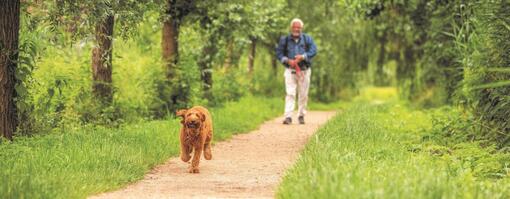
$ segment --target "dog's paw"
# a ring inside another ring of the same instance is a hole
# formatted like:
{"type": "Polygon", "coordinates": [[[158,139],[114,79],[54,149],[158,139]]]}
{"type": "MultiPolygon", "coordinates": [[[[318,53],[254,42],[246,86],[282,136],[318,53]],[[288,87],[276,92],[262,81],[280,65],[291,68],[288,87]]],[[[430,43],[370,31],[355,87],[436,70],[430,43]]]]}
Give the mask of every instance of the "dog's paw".
{"type": "Polygon", "coordinates": [[[189,171],[189,173],[200,173],[198,168],[190,168],[189,171]]]}
{"type": "Polygon", "coordinates": [[[189,155],[181,154],[180,157],[183,162],[188,162],[191,158],[191,156],[189,155]]]}
{"type": "Polygon", "coordinates": [[[208,152],[205,152],[204,154],[204,158],[207,160],[211,160],[212,158],[212,153],[208,152]]]}
{"type": "Polygon", "coordinates": [[[210,146],[210,144],[208,148],[207,146],[204,151],[204,158],[207,160],[211,160],[212,158],[212,152],[210,146]]]}

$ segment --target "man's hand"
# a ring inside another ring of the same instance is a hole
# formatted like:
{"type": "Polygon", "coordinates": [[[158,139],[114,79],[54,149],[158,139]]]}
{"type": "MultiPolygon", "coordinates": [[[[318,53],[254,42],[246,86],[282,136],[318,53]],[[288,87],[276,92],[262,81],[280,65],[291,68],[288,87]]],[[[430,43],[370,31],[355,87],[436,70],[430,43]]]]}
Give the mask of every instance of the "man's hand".
{"type": "Polygon", "coordinates": [[[297,55],[296,54],[295,59],[297,62],[298,63],[302,61],[303,59],[304,61],[304,56],[302,55],[297,55]]]}
{"type": "Polygon", "coordinates": [[[299,65],[298,66],[299,61],[295,59],[289,59],[288,62],[287,62],[290,67],[290,68],[294,69],[298,78],[301,78],[302,76],[301,71],[299,65]]]}
{"type": "Polygon", "coordinates": [[[288,61],[288,65],[292,67],[293,67],[297,64],[296,60],[292,59],[289,59],[288,61]]]}

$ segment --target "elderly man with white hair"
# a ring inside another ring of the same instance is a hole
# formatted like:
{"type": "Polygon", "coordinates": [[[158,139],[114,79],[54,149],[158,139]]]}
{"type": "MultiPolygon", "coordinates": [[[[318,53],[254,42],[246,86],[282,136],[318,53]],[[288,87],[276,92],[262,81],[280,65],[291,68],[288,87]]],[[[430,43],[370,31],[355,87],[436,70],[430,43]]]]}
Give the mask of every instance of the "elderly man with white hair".
{"type": "Polygon", "coordinates": [[[295,106],[296,90],[299,96],[298,103],[298,120],[301,125],[305,123],[304,119],[306,112],[311,73],[312,59],[317,54],[317,48],[311,36],[301,33],[304,25],[302,20],[296,18],[291,21],[290,26],[290,34],[286,36],[281,37],[276,50],[277,57],[285,67],[285,73],[284,71],[286,93],[285,104],[285,111],[284,113],[285,119],[282,124],[292,124],[292,117],[295,106]]]}

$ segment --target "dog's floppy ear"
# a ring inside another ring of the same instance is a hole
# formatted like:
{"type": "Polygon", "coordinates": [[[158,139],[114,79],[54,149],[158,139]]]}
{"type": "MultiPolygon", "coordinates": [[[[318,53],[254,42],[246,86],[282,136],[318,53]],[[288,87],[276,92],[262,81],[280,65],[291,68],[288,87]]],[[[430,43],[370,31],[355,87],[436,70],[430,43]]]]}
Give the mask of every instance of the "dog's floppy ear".
{"type": "Polygon", "coordinates": [[[182,117],[181,123],[184,123],[185,115],[187,111],[187,109],[181,109],[177,111],[176,112],[176,116],[178,116],[182,117]]]}
{"type": "Polygon", "coordinates": [[[187,111],[187,109],[181,109],[177,111],[176,112],[176,116],[180,116],[184,118],[187,111]]]}
{"type": "Polygon", "coordinates": [[[199,115],[202,122],[205,122],[206,117],[204,113],[202,112],[201,111],[199,115]]]}

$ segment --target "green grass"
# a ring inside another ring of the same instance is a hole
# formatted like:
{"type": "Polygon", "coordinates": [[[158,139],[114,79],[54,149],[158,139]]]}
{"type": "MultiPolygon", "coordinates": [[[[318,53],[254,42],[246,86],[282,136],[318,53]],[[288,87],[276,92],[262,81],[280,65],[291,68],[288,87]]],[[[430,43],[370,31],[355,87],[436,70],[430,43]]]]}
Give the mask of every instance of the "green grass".
{"type": "MultiPolygon", "coordinates": [[[[396,100],[397,92],[396,88],[392,87],[367,87],[360,89],[360,94],[353,99],[355,100],[360,100],[369,101],[373,104],[379,104],[385,101],[390,100],[396,100]]],[[[325,111],[330,110],[344,110],[348,108],[352,104],[348,101],[343,101],[341,100],[329,103],[324,103],[312,100],[309,100],[308,108],[311,110],[325,111]]]]}
{"type": "Polygon", "coordinates": [[[390,103],[367,101],[368,96],[354,102],[341,114],[337,116],[320,129],[318,133],[312,137],[295,165],[288,171],[276,194],[277,198],[510,198],[510,154],[499,153],[494,151],[492,147],[483,148],[476,142],[461,142],[451,146],[443,145],[423,139],[428,136],[433,128],[430,112],[412,111],[394,100],[390,103]]]}
{"type": "Polygon", "coordinates": [[[347,104],[347,102],[342,101],[338,101],[330,103],[324,103],[313,101],[309,101],[308,108],[308,109],[313,110],[322,111],[333,110],[344,109],[347,104]]]}
{"type": "MultiPolygon", "coordinates": [[[[0,198],[83,198],[92,194],[114,189],[140,179],[152,167],[163,162],[168,158],[178,154],[178,139],[179,119],[153,121],[126,125],[116,129],[99,127],[85,127],[28,138],[24,137],[16,138],[14,142],[0,144],[0,198]]],[[[253,97],[246,97],[237,102],[228,103],[222,108],[215,108],[210,111],[213,116],[215,134],[214,141],[223,140],[237,133],[246,132],[257,127],[260,123],[281,113],[282,100],[253,97]]]]}

